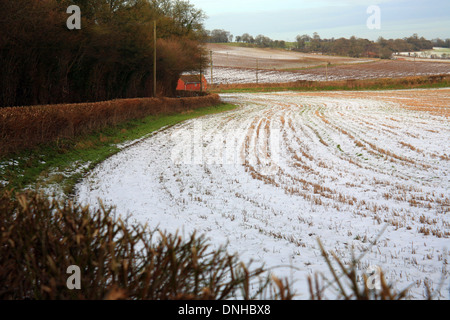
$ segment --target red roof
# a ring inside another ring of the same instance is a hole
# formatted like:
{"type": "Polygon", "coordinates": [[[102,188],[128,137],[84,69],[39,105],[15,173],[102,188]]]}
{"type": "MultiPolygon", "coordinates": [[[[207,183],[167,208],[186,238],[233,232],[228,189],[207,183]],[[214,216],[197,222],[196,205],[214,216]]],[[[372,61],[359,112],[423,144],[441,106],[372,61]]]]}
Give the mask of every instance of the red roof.
{"type": "Polygon", "coordinates": [[[180,78],[183,82],[187,84],[190,83],[199,83],[203,80],[204,81],[206,80],[204,76],[196,75],[182,75],[180,78]]]}
{"type": "Polygon", "coordinates": [[[207,88],[207,83],[206,78],[202,75],[196,74],[198,75],[182,75],[178,81],[177,90],[193,91],[197,91],[206,90],[207,88]]]}

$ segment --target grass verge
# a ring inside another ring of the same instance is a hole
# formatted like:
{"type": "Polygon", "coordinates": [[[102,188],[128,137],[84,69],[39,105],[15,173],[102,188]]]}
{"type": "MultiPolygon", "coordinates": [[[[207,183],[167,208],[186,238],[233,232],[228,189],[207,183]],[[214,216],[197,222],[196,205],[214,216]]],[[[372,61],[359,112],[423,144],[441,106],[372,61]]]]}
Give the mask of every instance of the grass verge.
{"type": "Polygon", "coordinates": [[[337,81],[321,82],[307,81],[296,83],[285,83],[273,84],[269,83],[257,84],[239,84],[223,85],[211,91],[216,94],[225,93],[251,93],[266,92],[289,91],[305,92],[324,91],[342,91],[379,90],[394,90],[417,89],[426,89],[445,88],[450,87],[450,79],[447,78],[439,81],[430,80],[429,78],[424,77],[413,79],[387,79],[365,80],[355,80],[337,81]]]}
{"type": "Polygon", "coordinates": [[[65,195],[71,195],[74,186],[84,174],[103,161],[121,150],[119,144],[139,139],[166,126],[171,126],[186,120],[207,115],[233,110],[237,106],[228,104],[220,104],[220,105],[202,108],[178,114],[151,116],[138,120],[131,121],[90,134],[70,139],[61,140],[43,145],[11,155],[0,158],[0,191],[13,189],[20,191],[26,189],[54,191],[61,192],[65,195]]]}

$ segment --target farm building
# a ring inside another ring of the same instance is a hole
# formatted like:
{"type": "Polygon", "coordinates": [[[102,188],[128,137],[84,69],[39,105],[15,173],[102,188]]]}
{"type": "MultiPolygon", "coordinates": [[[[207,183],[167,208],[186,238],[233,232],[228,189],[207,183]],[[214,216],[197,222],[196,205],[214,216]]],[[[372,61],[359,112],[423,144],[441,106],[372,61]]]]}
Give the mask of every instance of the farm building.
{"type": "Polygon", "coordinates": [[[182,75],[178,81],[177,89],[175,90],[188,91],[203,91],[207,89],[207,83],[206,78],[202,75],[182,75]]]}

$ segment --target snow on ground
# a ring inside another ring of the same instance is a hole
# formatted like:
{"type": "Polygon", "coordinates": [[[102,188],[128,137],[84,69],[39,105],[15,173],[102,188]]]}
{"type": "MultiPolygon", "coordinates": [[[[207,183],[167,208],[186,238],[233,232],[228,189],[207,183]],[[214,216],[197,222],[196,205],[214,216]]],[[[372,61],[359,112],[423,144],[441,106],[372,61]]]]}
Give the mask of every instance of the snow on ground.
{"type": "MultiPolygon", "coordinates": [[[[430,62],[431,61],[416,63],[409,61],[394,61],[390,60],[371,63],[348,63],[342,65],[325,68],[326,67],[305,69],[294,71],[286,71],[250,68],[214,67],[213,72],[213,84],[227,84],[264,83],[281,83],[301,81],[334,81],[355,79],[362,80],[385,78],[399,78],[417,76],[428,76],[438,74],[450,74],[450,64],[446,63],[430,62]]],[[[211,77],[210,70],[203,70],[209,82],[211,77]]]]}
{"type": "Polygon", "coordinates": [[[313,53],[303,53],[290,50],[267,48],[253,48],[236,46],[232,46],[220,44],[206,44],[207,51],[212,51],[213,67],[250,68],[256,68],[256,64],[261,69],[275,69],[279,70],[294,69],[321,66],[328,63],[335,64],[357,64],[376,61],[376,59],[369,59],[345,57],[331,56],[313,53]]]}
{"type": "MultiPolygon", "coordinates": [[[[317,245],[317,238],[321,239],[326,249],[333,251],[347,263],[352,259],[352,250],[357,254],[369,250],[359,265],[361,276],[371,266],[380,266],[388,279],[399,290],[411,285],[411,299],[422,299],[425,294],[425,283],[436,289],[441,279],[445,279],[439,298],[448,298],[449,275],[446,268],[450,246],[449,192],[450,188],[449,128],[447,116],[408,108],[401,104],[397,93],[395,101],[389,101],[389,92],[381,99],[366,97],[363,92],[356,97],[320,96],[285,92],[266,94],[234,94],[222,95],[223,100],[240,105],[239,109],[221,114],[190,120],[162,131],[123,150],[94,169],[76,188],[79,202],[96,206],[100,197],[105,205],[114,205],[121,214],[130,214],[137,221],[171,232],[189,234],[195,230],[206,235],[214,247],[227,243],[229,252],[237,252],[243,261],[253,260],[272,268],[275,275],[293,278],[299,299],[309,299],[307,276],[319,272],[331,277],[317,245]],[[386,229],[374,247],[371,243],[385,227],[386,229]]],[[[433,94],[449,95],[449,89],[433,94]]],[[[404,91],[405,100],[411,93],[416,91],[404,91]]]]}
{"type": "MultiPolygon", "coordinates": [[[[213,73],[213,84],[224,84],[247,83],[274,83],[293,82],[301,80],[316,81],[326,81],[326,74],[322,75],[308,74],[302,74],[295,72],[291,72],[271,70],[241,69],[236,68],[216,67],[213,73]]],[[[329,80],[336,80],[333,78],[329,78],[329,80]]]]}

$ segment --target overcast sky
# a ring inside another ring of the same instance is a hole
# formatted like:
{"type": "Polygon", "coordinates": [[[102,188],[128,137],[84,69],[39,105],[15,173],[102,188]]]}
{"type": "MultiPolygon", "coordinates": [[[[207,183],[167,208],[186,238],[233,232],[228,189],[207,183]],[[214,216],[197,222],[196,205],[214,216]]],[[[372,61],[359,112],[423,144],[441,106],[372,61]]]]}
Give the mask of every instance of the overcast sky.
{"type": "Polygon", "coordinates": [[[450,0],[313,0],[190,0],[196,7],[201,9],[209,16],[205,23],[207,30],[218,29],[223,29],[231,32],[234,36],[241,35],[246,32],[254,36],[262,34],[278,40],[294,41],[297,35],[318,33],[323,38],[356,37],[374,40],[381,36],[385,38],[402,38],[416,33],[428,39],[437,38],[450,38],[450,0]],[[381,10],[381,30],[370,30],[367,26],[367,21],[370,16],[367,12],[367,8],[372,5],[378,5],[381,10]]]}

